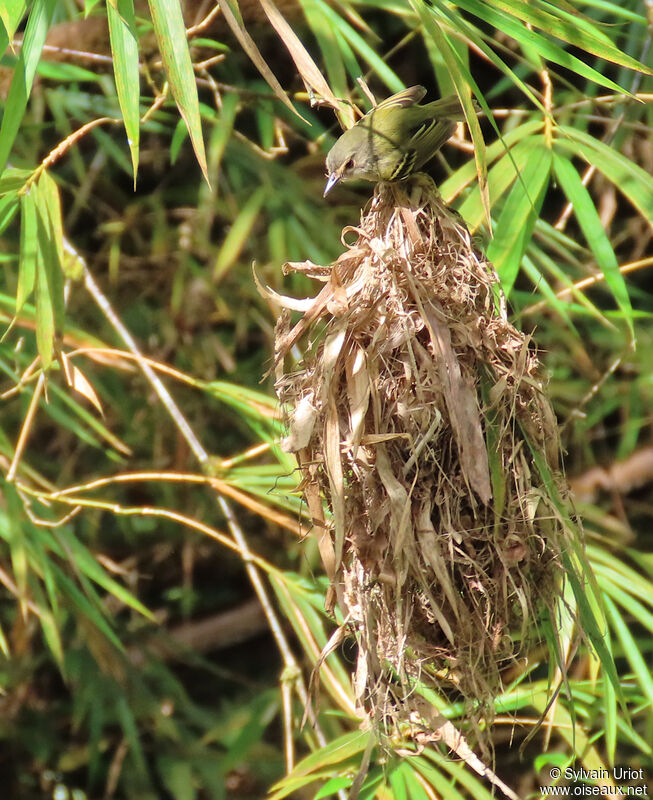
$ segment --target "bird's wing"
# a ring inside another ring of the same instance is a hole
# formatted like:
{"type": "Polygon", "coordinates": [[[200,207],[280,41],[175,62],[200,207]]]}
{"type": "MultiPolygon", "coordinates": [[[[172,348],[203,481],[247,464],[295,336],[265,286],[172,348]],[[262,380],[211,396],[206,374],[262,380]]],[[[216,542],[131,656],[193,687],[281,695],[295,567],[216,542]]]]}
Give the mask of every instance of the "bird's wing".
{"type": "Polygon", "coordinates": [[[426,89],[422,86],[416,85],[403,90],[382,101],[373,110],[375,111],[394,108],[402,108],[417,104],[423,98],[426,93],[426,89]]]}
{"type": "Polygon", "coordinates": [[[432,157],[452,135],[456,126],[455,122],[448,120],[429,119],[424,121],[415,129],[411,131],[411,136],[407,143],[410,149],[415,151],[420,155],[413,161],[413,169],[418,169],[432,157]]]}

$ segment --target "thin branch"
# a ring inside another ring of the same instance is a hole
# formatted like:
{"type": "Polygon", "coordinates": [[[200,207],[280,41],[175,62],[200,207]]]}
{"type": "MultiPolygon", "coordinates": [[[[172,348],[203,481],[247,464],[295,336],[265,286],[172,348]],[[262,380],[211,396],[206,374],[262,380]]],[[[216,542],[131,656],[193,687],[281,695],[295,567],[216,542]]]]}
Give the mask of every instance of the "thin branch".
{"type": "Polygon", "coordinates": [[[19,436],[11,463],[6,478],[7,482],[14,482],[19,463],[30,433],[40,398],[45,386],[45,374],[41,372],[34,390],[19,436]]]}
{"type": "Polygon", "coordinates": [[[155,371],[142,354],[131,334],[114,311],[110,303],[93,278],[87,265],[83,262],[85,286],[112,326],[133,356],[147,379],[196,458],[203,468],[209,464],[209,456],[176,404],[171,395],[155,371]]]}

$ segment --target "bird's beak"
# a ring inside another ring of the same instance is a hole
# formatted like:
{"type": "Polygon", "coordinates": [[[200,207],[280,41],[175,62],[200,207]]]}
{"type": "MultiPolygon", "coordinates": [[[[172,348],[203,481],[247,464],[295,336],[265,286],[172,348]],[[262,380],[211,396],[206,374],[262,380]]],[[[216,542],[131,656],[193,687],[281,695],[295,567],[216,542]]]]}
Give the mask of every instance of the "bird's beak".
{"type": "Polygon", "coordinates": [[[342,176],[342,173],[338,173],[337,171],[332,173],[328,177],[327,182],[323,193],[323,197],[326,197],[333,187],[338,183],[342,176]]]}

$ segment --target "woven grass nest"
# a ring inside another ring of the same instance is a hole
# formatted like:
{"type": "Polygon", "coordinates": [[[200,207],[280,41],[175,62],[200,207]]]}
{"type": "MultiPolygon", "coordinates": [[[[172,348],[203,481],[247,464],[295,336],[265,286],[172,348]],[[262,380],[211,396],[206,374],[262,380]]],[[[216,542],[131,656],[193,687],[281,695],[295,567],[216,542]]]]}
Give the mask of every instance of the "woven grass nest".
{"type": "Polygon", "coordinates": [[[283,447],[298,456],[304,492],[332,590],[326,605],[338,604],[359,648],[353,684],[361,711],[386,733],[429,731],[428,688],[447,698],[467,701],[468,721],[489,720],[493,700],[502,687],[501,674],[531,643],[544,607],[558,597],[563,524],[558,522],[542,476],[556,474],[559,450],[556,421],[546,397],[538,359],[527,337],[508,321],[493,268],[475,246],[461,218],[445,205],[430,178],[417,176],[405,185],[379,184],[359,226],[342,233],[357,238],[330,267],[291,263],[284,269],[302,271],[326,284],[316,297],[302,301],[275,296],[285,307],[276,331],[276,388],[290,430],[283,447]],[[302,337],[306,342],[303,360],[286,371],[286,356],[302,337]],[[290,310],[304,312],[293,327],[290,310]]]}

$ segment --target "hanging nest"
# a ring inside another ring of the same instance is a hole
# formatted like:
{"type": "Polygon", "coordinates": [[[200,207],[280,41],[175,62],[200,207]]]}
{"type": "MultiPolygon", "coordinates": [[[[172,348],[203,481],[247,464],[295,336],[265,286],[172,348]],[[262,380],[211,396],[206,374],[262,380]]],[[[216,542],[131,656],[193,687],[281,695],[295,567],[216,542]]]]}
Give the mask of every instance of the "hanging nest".
{"type": "Polygon", "coordinates": [[[302,271],[326,284],[314,299],[299,301],[264,292],[286,306],[276,331],[276,388],[290,430],[283,447],[297,455],[303,475],[302,485],[331,585],[328,606],[337,601],[359,647],[354,682],[357,700],[379,729],[389,733],[429,729],[424,688],[435,689],[449,699],[465,699],[472,723],[491,717],[492,702],[501,688],[501,672],[531,643],[545,604],[551,606],[559,594],[558,577],[563,529],[544,485],[556,471],[559,451],[556,422],[544,391],[539,361],[526,336],[509,324],[493,267],[475,247],[461,218],[444,204],[433,182],[421,174],[404,186],[379,184],[359,227],[344,230],[358,238],[328,269],[307,262],[286,265],[286,270],[302,271]],[[306,353],[295,371],[285,371],[286,357],[301,337],[307,337],[306,353]],[[290,309],[303,311],[303,317],[291,328],[290,309]]]}

